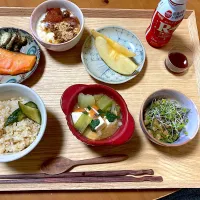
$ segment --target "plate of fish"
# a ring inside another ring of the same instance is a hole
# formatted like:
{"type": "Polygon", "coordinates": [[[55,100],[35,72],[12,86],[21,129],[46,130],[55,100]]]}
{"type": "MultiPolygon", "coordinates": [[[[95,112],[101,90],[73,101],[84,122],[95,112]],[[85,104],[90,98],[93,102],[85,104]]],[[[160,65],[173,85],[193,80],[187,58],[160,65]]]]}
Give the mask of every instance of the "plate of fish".
{"type": "Polygon", "coordinates": [[[0,28],[0,83],[20,83],[27,79],[27,78],[31,76],[36,69],[38,65],[40,57],[40,49],[37,43],[32,36],[32,35],[25,31],[24,30],[10,27],[3,27],[5,28],[0,28]]]}

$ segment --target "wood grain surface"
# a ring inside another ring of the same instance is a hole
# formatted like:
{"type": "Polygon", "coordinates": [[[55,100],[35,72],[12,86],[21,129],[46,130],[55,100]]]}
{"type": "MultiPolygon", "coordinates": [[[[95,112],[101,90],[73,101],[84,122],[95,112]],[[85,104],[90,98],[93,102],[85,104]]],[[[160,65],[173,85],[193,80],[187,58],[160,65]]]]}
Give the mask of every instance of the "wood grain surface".
{"type": "MultiPolygon", "coordinates": [[[[84,8],[109,8],[128,9],[155,9],[159,1],[159,0],[111,0],[72,0],[72,2],[76,3],[79,7],[84,8]],[[109,3],[104,3],[107,2],[109,3]]],[[[24,0],[0,0],[0,6],[4,6],[13,7],[17,6],[18,7],[34,7],[44,1],[45,0],[28,0],[30,1],[24,0]]],[[[200,28],[200,1],[198,0],[192,0],[187,2],[187,9],[195,10],[195,11],[197,18],[197,26],[199,30],[200,28]]]]}
{"type": "MultiPolygon", "coordinates": [[[[120,189],[163,188],[197,187],[196,183],[200,183],[198,174],[198,170],[200,166],[199,151],[200,146],[198,143],[200,135],[188,144],[178,148],[164,148],[153,144],[147,140],[140,127],[138,118],[139,114],[140,106],[147,96],[156,90],[163,88],[169,88],[176,89],[182,92],[192,99],[196,104],[198,108],[200,107],[195,70],[193,66],[184,76],[176,76],[168,72],[164,65],[164,61],[170,48],[174,45],[183,44],[186,46],[198,45],[195,28],[194,14],[190,14],[192,18],[184,19],[168,45],[161,49],[155,49],[148,45],[145,38],[145,30],[148,25],[150,20],[149,15],[145,18],[119,18],[113,17],[104,18],[104,26],[109,25],[115,25],[122,26],[127,29],[134,32],[141,40],[144,45],[147,54],[145,65],[141,73],[134,79],[124,84],[116,85],[110,85],[115,89],[124,97],[131,113],[135,119],[136,127],[135,134],[131,141],[124,145],[117,147],[89,147],[79,141],[71,134],[66,123],[65,117],[60,107],[60,99],[63,92],[69,85],[80,83],[90,84],[96,82],[86,71],[80,59],[81,48],[85,39],[88,35],[91,28],[95,29],[102,26],[102,22],[94,17],[98,10],[93,11],[93,17],[87,17],[85,9],[85,31],[81,40],[76,47],[66,52],[53,52],[41,47],[42,51],[42,60],[37,70],[24,84],[34,89],[44,101],[47,109],[48,117],[48,122],[45,134],[42,140],[39,144],[33,151],[23,158],[17,161],[0,165],[0,174],[7,174],[23,172],[33,173],[38,172],[41,164],[45,160],[54,156],[65,156],[73,160],[85,158],[90,158],[108,154],[129,154],[129,159],[122,162],[109,164],[77,167],[72,171],[105,170],[114,170],[127,169],[125,170],[151,168],[155,171],[155,175],[161,175],[165,180],[161,183],[153,183],[147,182],[134,184],[132,183],[99,183],[98,186],[94,184],[78,184],[80,183],[52,184],[34,184],[8,185],[0,185],[0,190],[6,191],[15,190],[41,190],[90,189],[120,189]],[[191,27],[189,32],[188,24],[191,27]],[[134,21],[134,27],[131,25],[134,21]]],[[[17,14],[17,16],[0,16],[0,22],[1,26],[15,26],[16,20],[18,23],[18,27],[30,32],[29,27],[29,17],[24,16],[21,9],[11,9],[12,14],[17,14]],[[18,16],[19,10],[23,16],[18,16]]],[[[196,57],[195,64],[199,62],[199,51],[195,47],[195,53],[196,57]]],[[[104,11],[105,17],[110,14],[110,10],[104,11]]],[[[142,10],[144,17],[146,13],[142,10]]],[[[3,7],[0,12],[4,10],[3,7]]]]}
{"type": "MultiPolygon", "coordinates": [[[[162,190],[157,191],[136,191],[102,192],[84,192],[78,193],[70,192],[66,193],[62,192],[50,194],[51,193],[31,193],[31,195],[28,193],[23,193],[16,195],[13,193],[9,195],[7,193],[1,194],[0,198],[3,199],[19,199],[23,198],[32,199],[36,198],[39,199],[63,199],[67,197],[69,199],[95,199],[93,198],[100,199],[125,199],[123,198],[130,199],[150,199],[167,194],[168,193],[174,191],[174,190],[162,190]]],[[[102,7],[107,8],[111,7],[126,8],[155,8],[157,2],[155,1],[148,2],[144,0],[138,1],[133,3],[131,0],[121,1],[117,0],[113,1],[110,0],[109,4],[106,4],[101,1],[96,0],[92,1],[82,1],[78,0],[74,2],[76,3],[81,7],[102,7]]],[[[18,0],[16,1],[12,0],[8,1],[2,0],[0,2],[0,6],[33,6],[37,5],[40,1],[37,0],[33,1],[18,0]]],[[[193,0],[194,1],[187,3],[189,4],[189,8],[197,8],[199,4],[200,3],[196,0],[197,1],[193,0]]],[[[199,16],[199,12],[197,11],[196,13],[198,17],[199,16]]],[[[39,72],[43,72],[42,68],[39,72]]],[[[9,168],[12,168],[12,164],[11,164],[9,168]]],[[[28,85],[28,82],[24,84],[28,85]]],[[[43,58],[43,63],[45,62],[43,58]]]]}

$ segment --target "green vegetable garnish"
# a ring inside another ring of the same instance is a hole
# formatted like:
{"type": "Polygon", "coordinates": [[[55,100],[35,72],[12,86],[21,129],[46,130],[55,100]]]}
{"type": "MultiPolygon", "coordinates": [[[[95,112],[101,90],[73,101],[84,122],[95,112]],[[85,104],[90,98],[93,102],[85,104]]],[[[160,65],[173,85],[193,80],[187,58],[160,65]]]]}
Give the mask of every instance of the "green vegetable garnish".
{"type": "Polygon", "coordinates": [[[100,124],[100,120],[98,119],[94,119],[94,121],[93,119],[89,125],[92,131],[96,131],[95,128],[100,124]]]}
{"type": "Polygon", "coordinates": [[[180,132],[183,131],[183,133],[187,135],[187,132],[185,131],[185,127],[189,120],[188,119],[187,115],[190,110],[181,106],[177,101],[168,99],[162,99],[160,100],[154,100],[148,108],[146,109],[144,117],[144,122],[147,129],[154,137],[164,142],[168,143],[172,143],[177,140],[180,136],[180,132]]]}
{"type": "Polygon", "coordinates": [[[106,117],[109,122],[113,122],[119,117],[114,114],[108,111],[107,113],[106,111],[106,117]]]}
{"type": "Polygon", "coordinates": [[[88,112],[86,111],[84,111],[83,114],[88,115],[88,112]]]}
{"type": "Polygon", "coordinates": [[[91,106],[88,106],[87,109],[90,110],[92,109],[91,106]]]}
{"type": "Polygon", "coordinates": [[[99,108],[98,113],[102,116],[106,115],[105,114],[105,112],[100,109],[99,108]]]}

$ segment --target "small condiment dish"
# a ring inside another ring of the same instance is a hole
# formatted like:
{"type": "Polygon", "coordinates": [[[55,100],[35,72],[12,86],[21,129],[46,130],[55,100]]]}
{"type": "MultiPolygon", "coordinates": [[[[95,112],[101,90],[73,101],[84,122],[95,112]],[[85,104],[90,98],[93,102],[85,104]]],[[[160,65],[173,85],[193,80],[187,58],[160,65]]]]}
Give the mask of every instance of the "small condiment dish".
{"type": "Polygon", "coordinates": [[[30,20],[30,26],[32,33],[34,37],[41,45],[50,50],[59,52],[68,50],[74,47],[79,41],[83,33],[84,27],[84,17],[82,12],[79,7],[75,4],[67,0],[48,0],[50,1],[46,1],[37,6],[32,13],[30,20]],[[72,39],[69,41],[63,43],[57,44],[47,43],[41,40],[36,31],[37,24],[40,17],[46,12],[48,8],[65,8],[67,9],[75,15],[78,19],[80,23],[80,30],[78,34],[72,39]]]}
{"type": "Polygon", "coordinates": [[[169,89],[162,89],[153,93],[149,96],[147,98],[142,105],[140,111],[140,116],[139,118],[141,127],[144,133],[147,137],[149,139],[153,142],[159,145],[164,146],[171,147],[180,146],[185,144],[192,140],[196,135],[198,133],[199,127],[199,114],[196,106],[193,101],[183,94],[182,93],[175,90],[169,89]],[[144,113],[146,109],[151,103],[153,100],[158,99],[164,99],[170,99],[178,101],[182,106],[190,110],[188,114],[188,118],[189,120],[185,127],[186,132],[188,133],[187,135],[183,133],[183,130],[180,134],[180,137],[175,142],[171,143],[166,143],[159,140],[153,137],[153,135],[148,132],[145,126],[144,121],[144,113]]]}
{"type": "Polygon", "coordinates": [[[173,48],[168,52],[168,55],[166,59],[165,60],[165,65],[169,71],[170,70],[172,73],[179,74],[184,73],[186,71],[192,66],[193,62],[193,54],[192,50],[187,47],[182,45],[178,45],[178,46],[171,47],[173,48]]]}
{"type": "Polygon", "coordinates": [[[47,120],[47,115],[45,106],[42,100],[36,92],[28,87],[20,84],[12,83],[8,83],[6,84],[0,84],[0,100],[7,100],[13,98],[19,97],[23,97],[23,98],[33,102],[36,104],[40,112],[41,116],[41,120],[42,120],[40,129],[38,134],[36,138],[28,147],[21,151],[16,153],[12,153],[0,154],[0,162],[8,162],[16,160],[23,157],[33,150],[35,148],[42,138],[44,134],[46,128],[47,120]]]}
{"type": "Polygon", "coordinates": [[[69,87],[65,90],[61,98],[61,107],[66,117],[67,122],[70,130],[76,138],[88,145],[97,146],[111,145],[111,146],[124,144],[125,143],[130,140],[134,132],[135,126],[134,120],[128,109],[126,104],[124,100],[120,94],[111,88],[107,86],[106,86],[98,84],[89,85],[77,84],[69,87]],[[73,111],[74,106],[77,104],[78,99],[78,95],[79,93],[95,95],[93,94],[104,94],[116,101],[116,102],[120,107],[122,117],[121,122],[122,120],[122,124],[115,133],[111,136],[107,138],[100,140],[91,140],[82,135],[75,128],[72,121],[71,114],[73,111]]]}

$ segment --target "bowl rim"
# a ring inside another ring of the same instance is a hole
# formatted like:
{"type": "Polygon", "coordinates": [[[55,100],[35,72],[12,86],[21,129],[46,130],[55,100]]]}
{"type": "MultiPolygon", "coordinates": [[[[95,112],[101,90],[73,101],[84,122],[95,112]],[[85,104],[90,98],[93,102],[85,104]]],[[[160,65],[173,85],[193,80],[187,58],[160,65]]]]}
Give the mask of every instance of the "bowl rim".
{"type": "Polygon", "coordinates": [[[155,91],[148,95],[146,99],[143,102],[140,109],[139,118],[140,125],[142,130],[148,139],[149,139],[153,142],[159,145],[167,147],[176,147],[181,146],[189,142],[193,139],[194,139],[198,132],[200,123],[200,118],[198,110],[194,102],[188,96],[177,90],[164,88],[155,91]],[[165,143],[159,140],[158,140],[148,133],[148,132],[144,124],[143,116],[144,110],[145,109],[144,106],[148,98],[153,95],[162,91],[173,92],[178,93],[184,96],[191,102],[193,106],[196,111],[197,115],[197,128],[194,135],[191,138],[184,142],[179,144],[169,143],[165,143]]]}
{"type": "MultiPolygon", "coordinates": [[[[142,42],[136,34],[131,31],[130,31],[127,29],[120,26],[114,25],[107,25],[109,26],[104,26],[96,29],[94,30],[99,31],[106,28],[112,28],[114,27],[126,30],[128,32],[136,37],[137,39],[141,44],[144,54],[144,59],[142,63],[142,67],[138,74],[128,76],[126,76],[130,78],[127,79],[122,81],[114,82],[104,80],[100,78],[95,75],[90,71],[85,63],[83,54],[83,50],[86,44],[92,35],[90,32],[90,34],[85,40],[81,50],[81,59],[84,66],[87,72],[94,78],[99,81],[106,83],[115,85],[124,83],[129,81],[137,76],[142,70],[145,64],[146,58],[146,53],[145,48],[142,42]]],[[[110,70],[110,67],[109,68],[110,70]]]]}
{"type": "MultiPolygon", "coordinates": [[[[96,86],[103,90],[107,90],[111,93],[114,93],[120,100],[123,105],[125,112],[126,117],[128,123],[128,119],[130,116],[133,123],[133,130],[129,139],[122,143],[116,144],[109,142],[107,141],[115,137],[118,130],[111,136],[107,138],[105,138],[101,140],[92,140],[87,138],[82,135],[74,128],[74,130],[72,130],[72,127],[74,127],[71,121],[69,121],[70,116],[71,118],[71,114],[70,114],[67,115],[63,110],[63,105],[62,101],[66,90],[71,87],[71,86],[70,86],[66,88],[66,89],[63,93],[60,100],[60,105],[63,112],[65,116],[70,132],[79,140],[85,144],[91,146],[114,146],[123,144],[127,142],[131,139],[134,134],[135,128],[135,122],[133,116],[131,115],[127,105],[124,99],[117,91],[110,87],[105,85],[99,84],[74,84],[72,86],[76,86],[77,85],[82,86],[81,90],[78,90],[76,94],[75,92],[75,96],[76,96],[88,87],[94,87],[96,86]]],[[[124,128],[127,128],[128,124],[127,122],[124,126],[124,128]]],[[[71,102],[70,100],[69,102],[71,102]]],[[[117,141],[117,138],[116,139],[117,141]]]]}
{"type": "MultiPolygon", "coordinates": [[[[21,151],[15,153],[1,154],[1,156],[0,163],[4,163],[14,161],[19,159],[27,155],[28,154],[38,145],[42,138],[45,132],[46,127],[47,123],[47,113],[45,105],[42,99],[41,98],[33,89],[21,84],[17,83],[6,83],[4,84],[0,84],[0,89],[4,87],[15,87],[22,88],[35,95],[35,96],[38,100],[44,112],[43,113],[42,123],[39,131],[34,141],[27,147],[21,151]],[[12,159],[12,154],[15,157],[13,158],[12,159]],[[8,156],[10,157],[7,157],[8,156]]],[[[41,113],[41,110],[40,111],[41,113]]],[[[41,116],[42,118],[42,115],[41,116]]]]}
{"type": "MultiPolygon", "coordinates": [[[[27,31],[20,28],[12,27],[0,27],[0,30],[9,29],[13,30],[20,31],[23,33],[28,35],[33,41],[34,42],[35,42],[38,54],[37,58],[36,56],[36,61],[34,66],[32,70],[28,72],[15,75],[13,77],[19,76],[23,74],[24,76],[24,74],[28,75],[24,78],[20,78],[20,80],[14,83],[21,83],[27,79],[31,77],[38,67],[40,61],[41,55],[41,51],[39,46],[35,38],[28,32],[27,31]],[[31,74],[28,74],[29,73],[31,74]]],[[[4,84],[7,83],[7,84],[10,82],[3,82],[5,83],[0,83],[0,84],[4,84]]],[[[12,76],[10,75],[0,75],[3,76],[12,76]]]]}
{"type": "Polygon", "coordinates": [[[31,12],[30,21],[30,28],[34,38],[36,38],[36,40],[37,40],[41,43],[43,43],[49,45],[55,46],[59,46],[63,45],[68,44],[73,41],[77,38],[78,38],[81,33],[83,32],[84,28],[85,21],[83,13],[79,7],[74,3],[70,1],[66,0],[49,0],[45,1],[40,4],[36,7],[34,9],[32,13],[31,12]],[[60,1],[61,2],[68,3],[74,6],[81,14],[81,15],[83,22],[81,25],[81,28],[79,32],[75,37],[70,40],[69,41],[57,44],[49,43],[45,42],[38,37],[36,33],[36,30],[34,30],[32,25],[33,23],[32,24],[33,19],[33,15],[35,14],[37,9],[41,6],[45,4],[48,4],[49,2],[53,2],[53,1],[58,3],[58,5],[60,1]]]}

